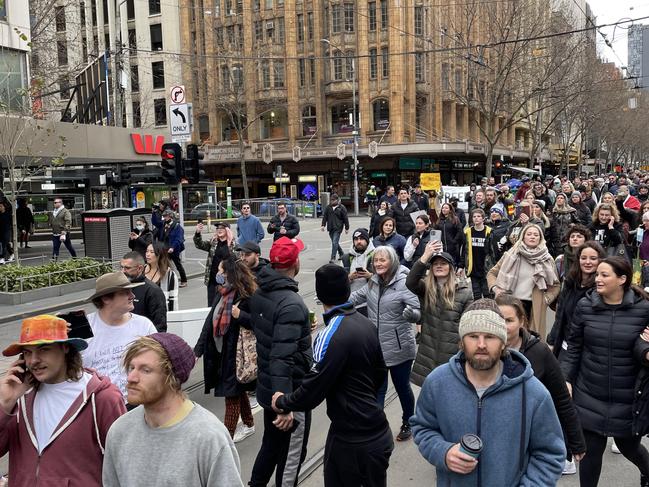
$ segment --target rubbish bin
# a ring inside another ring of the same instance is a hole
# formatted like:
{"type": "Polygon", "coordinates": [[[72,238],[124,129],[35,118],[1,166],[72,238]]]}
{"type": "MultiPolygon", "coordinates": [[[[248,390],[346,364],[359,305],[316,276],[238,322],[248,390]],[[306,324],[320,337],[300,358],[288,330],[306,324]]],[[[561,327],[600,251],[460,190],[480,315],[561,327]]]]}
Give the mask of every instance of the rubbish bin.
{"type": "Polygon", "coordinates": [[[86,256],[100,260],[105,259],[112,261],[120,260],[130,249],[128,245],[129,237],[136,218],[143,215],[150,222],[151,210],[144,208],[115,208],[117,209],[93,210],[86,211],[82,215],[82,230],[86,256]]]}

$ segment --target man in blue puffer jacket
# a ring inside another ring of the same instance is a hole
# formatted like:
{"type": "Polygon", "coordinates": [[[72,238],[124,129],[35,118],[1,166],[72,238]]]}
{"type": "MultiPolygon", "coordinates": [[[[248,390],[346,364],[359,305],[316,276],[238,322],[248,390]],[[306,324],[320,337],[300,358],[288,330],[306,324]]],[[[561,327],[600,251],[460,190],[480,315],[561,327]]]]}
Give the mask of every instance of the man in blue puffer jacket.
{"type": "Polygon", "coordinates": [[[550,394],[534,376],[529,361],[519,352],[506,350],[507,335],[505,322],[495,302],[490,299],[481,299],[469,306],[461,318],[459,326],[461,349],[448,363],[437,368],[427,377],[419,397],[415,414],[410,420],[415,440],[423,456],[437,468],[437,486],[469,487],[546,487],[555,486],[561,475],[565,457],[565,447],[561,427],[550,394]],[[460,442],[465,434],[476,434],[482,441],[482,449],[475,458],[461,449],[460,442]]]}

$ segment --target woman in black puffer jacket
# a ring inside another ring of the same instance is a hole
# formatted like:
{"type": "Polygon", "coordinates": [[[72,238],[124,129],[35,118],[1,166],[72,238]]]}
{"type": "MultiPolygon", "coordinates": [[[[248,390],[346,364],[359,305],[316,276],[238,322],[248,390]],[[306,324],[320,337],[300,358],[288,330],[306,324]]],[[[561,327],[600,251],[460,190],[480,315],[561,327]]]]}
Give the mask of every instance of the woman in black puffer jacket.
{"type": "Polygon", "coordinates": [[[648,430],[649,418],[636,414],[635,397],[645,397],[649,390],[637,391],[638,378],[645,376],[648,367],[649,343],[640,338],[649,321],[649,304],[647,293],[631,284],[633,270],[625,257],[610,257],[600,263],[597,269],[595,290],[589,292],[577,304],[568,338],[568,348],[561,356],[561,364],[581,420],[587,445],[587,454],[580,464],[580,486],[591,487],[598,484],[607,437],[613,436],[621,453],[640,469],[642,478],[641,485],[649,485],[649,453],[641,443],[641,438],[648,430]]]}
{"type": "Polygon", "coordinates": [[[452,206],[448,203],[444,203],[441,207],[441,214],[437,224],[433,227],[437,230],[441,230],[442,236],[443,250],[453,256],[455,267],[460,263],[461,257],[462,246],[464,238],[463,228],[456,215],[452,206]]]}

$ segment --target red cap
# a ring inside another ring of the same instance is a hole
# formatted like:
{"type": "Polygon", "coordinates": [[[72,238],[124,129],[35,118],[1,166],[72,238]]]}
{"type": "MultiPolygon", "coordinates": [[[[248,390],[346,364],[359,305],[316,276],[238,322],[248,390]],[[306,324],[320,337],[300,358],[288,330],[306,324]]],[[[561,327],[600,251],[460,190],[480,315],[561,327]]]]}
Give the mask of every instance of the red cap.
{"type": "Polygon", "coordinates": [[[287,237],[281,237],[274,242],[270,250],[270,261],[273,268],[286,268],[290,267],[296,263],[300,253],[304,248],[304,243],[300,240],[296,238],[290,239],[287,237]]]}

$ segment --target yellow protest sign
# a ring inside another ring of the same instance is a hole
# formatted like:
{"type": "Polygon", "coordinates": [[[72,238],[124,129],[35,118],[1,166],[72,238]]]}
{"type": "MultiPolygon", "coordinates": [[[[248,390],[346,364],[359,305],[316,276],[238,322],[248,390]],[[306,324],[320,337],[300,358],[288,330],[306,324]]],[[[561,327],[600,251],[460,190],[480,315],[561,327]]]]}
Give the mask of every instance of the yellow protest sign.
{"type": "Polygon", "coordinates": [[[433,190],[440,191],[442,186],[441,181],[440,173],[420,173],[420,182],[422,190],[426,191],[433,190]]]}

